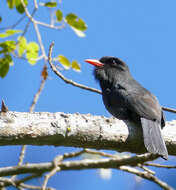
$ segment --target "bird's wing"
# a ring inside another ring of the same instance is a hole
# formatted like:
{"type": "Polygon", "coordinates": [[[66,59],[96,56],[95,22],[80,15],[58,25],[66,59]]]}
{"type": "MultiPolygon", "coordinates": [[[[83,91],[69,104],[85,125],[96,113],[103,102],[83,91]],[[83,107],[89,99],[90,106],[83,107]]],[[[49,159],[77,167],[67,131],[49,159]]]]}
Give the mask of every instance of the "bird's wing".
{"type": "Polygon", "coordinates": [[[130,88],[128,88],[128,92],[126,98],[127,106],[130,111],[138,115],[140,118],[143,131],[144,141],[145,146],[148,151],[152,153],[157,154],[161,156],[165,159],[168,159],[168,154],[166,146],[161,133],[161,125],[164,125],[164,119],[162,111],[158,101],[157,98],[144,88],[140,85],[136,84],[137,85],[134,92],[134,89],[130,91],[130,88]]]}
{"type": "Polygon", "coordinates": [[[143,87],[141,91],[140,89],[134,92],[128,92],[127,97],[126,95],[126,99],[127,107],[128,107],[130,111],[134,112],[141,117],[151,120],[156,120],[159,122],[161,122],[162,111],[158,101],[157,98],[148,91],[145,89],[143,87]]]}

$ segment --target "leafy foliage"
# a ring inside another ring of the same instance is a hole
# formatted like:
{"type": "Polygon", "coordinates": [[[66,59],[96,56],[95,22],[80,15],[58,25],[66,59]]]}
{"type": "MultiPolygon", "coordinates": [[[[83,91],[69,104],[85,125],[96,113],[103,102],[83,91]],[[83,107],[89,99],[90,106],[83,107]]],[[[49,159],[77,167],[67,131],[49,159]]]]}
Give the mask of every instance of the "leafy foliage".
{"type": "Polygon", "coordinates": [[[81,70],[80,66],[76,60],[72,61],[72,69],[78,72],[82,71],[81,70]]]}
{"type": "Polygon", "coordinates": [[[62,65],[65,69],[69,69],[71,67],[71,63],[70,62],[65,56],[61,55],[59,55],[58,58],[58,60],[62,65]]]}
{"type": "MultiPolygon", "coordinates": [[[[25,13],[24,12],[24,8],[21,2],[21,0],[7,0],[7,4],[10,9],[14,9],[12,8],[16,7],[16,10],[21,14],[25,13]]],[[[29,4],[28,3],[28,0],[23,0],[25,5],[29,4]]]]}
{"type": "Polygon", "coordinates": [[[64,55],[59,55],[57,58],[61,65],[66,69],[70,69],[71,68],[76,71],[78,72],[82,71],[81,70],[79,63],[75,60],[74,59],[71,63],[64,55]]]}
{"type": "Polygon", "coordinates": [[[73,31],[80,37],[85,37],[85,33],[84,35],[83,30],[84,32],[87,28],[87,26],[83,20],[74,14],[72,13],[68,13],[70,14],[67,14],[65,18],[67,23],[68,23],[73,31]]]}
{"type": "Polygon", "coordinates": [[[12,56],[15,50],[18,50],[18,54],[20,58],[26,51],[26,57],[29,63],[31,64],[35,64],[38,56],[39,48],[38,44],[34,42],[31,42],[27,44],[27,39],[26,41],[25,37],[19,37],[18,39],[18,43],[16,43],[16,41],[11,40],[7,40],[3,42],[0,43],[0,54],[2,54],[2,58],[0,58],[0,77],[5,77],[9,69],[10,62],[11,64],[12,62],[12,56]]]}
{"type": "Polygon", "coordinates": [[[15,41],[3,41],[5,42],[1,42],[0,45],[0,54],[2,54],[2,58],[0,58],[0,77],[4,78],[8,72],[11,61],[12,63],[12,58],[10,54],[10,53],[14,51],[16,47],[15,45],[15,41]]]}
{"type": "Polygon", "coordinates": [[[27,44],[26,49],[26,58],[27,58],[29,63],[31,64],[35,64],[36,62],[36,60],[38,56],[39,48],[38,44],[34,42],[31,42],[27,44]]]}
{"type": "Polygon", "coordinates": [[[21,30],[15,30],[9,29],[4,32],[6,33],[0,33],[0,38],[3,38],[8,37],[15,34],[22,32],[21,30]]]}
{"type": "Polygon", "coordinates": [[[15,42],[16,41],[9,40],[7,41],[1,42],[0,45],[1,49],[0,50],[0,54],[2,53],[6,54],[4,53],[10,53],[15,50],[16,47],[15,42]]]}
{"type": "Polygon", "coordinates": [[[4,57],[2,58],[0,58],[0,77],[4,78],[8,72],[10,63],[12,62],[12,59],[10,55],[8,54],[4,54],[4,57]]]}
{"type": "Polygon", "coordinates": [[[67,15],[66,18],[67,23],[71,26],[77,29],[77,30],[84,31],[88,28],[87,27],[85,23],[82,19],[77,17],[75,14],[71,13],[67,15]]]}
{"type": "Polygon", "coordinates": [[[45,2],[43,6],[50,7],[48,8],[53,8],[57,6],[57,3],[55,2],[46,2],[46,4],[45,2]]]}
{"type": "Polygon", "coordinates": [[[57,21],[61,22],[63,18],[63,14],[61,10],[58,9],[56,12],[56,15],[57,21]]]}
{"type": "MultiPolygon", "coordinates": [[[[26,58],[29,63],[33,65],[37,62],[37,60],[39,52],[39,45],[35,42],[27,42],[27,39],[23,36],[18,36],[16,40],[8,40],[3,39],[21,33],[24,31],[13,29],[15,28],[10,28],[1,33],[0,32],[0,37],[4,41],[0,42],[0,77],[5,77],[7,73],[12,62],[12,58],[15,56],[16,57],[21,57],[26,58]]],[[[51,10],[55,12],[56,20],[56,21],[61,22],[58,24],[63,24],[67,23],[74,32],[80,37],[84,37],[85,35],[84,31],[88,28],[84,21],[75,14],[73,13],[69,13],[65,17],[63,13],[60,9],[56,9],[57,5],[58,5],[56,1],[45,1],[45,3],[40,3],[41,6],[46,6],[44,7],[52,8],[51,10]]],[[[74,59],[71,63],[64,55],[60,55],[56,58],[52,60],[59,61],[62,66],[66,69],[70,69],[71,68],[76,71],[79,72],[81,69],[79,63],[75,60],[74,59]]],[[[18,13],[23,14],[24,12],[24,8],[21,2],[21,0],[6,0],[9,9],[16,9],[18,13]]],[[[23,1],[27,8],[28,2],[31,2],[27,0],[23,0],[23,1]]],[[[0,15],[0,22],[2,21],[2,17],[0,15]]]]}
{"type": "Polygon", "coordinates": [[[25,37],[19,37],[18,40],[18,55],[21,57],[24,53],[27,47],[27,39],[26,41],[25,37]]]}

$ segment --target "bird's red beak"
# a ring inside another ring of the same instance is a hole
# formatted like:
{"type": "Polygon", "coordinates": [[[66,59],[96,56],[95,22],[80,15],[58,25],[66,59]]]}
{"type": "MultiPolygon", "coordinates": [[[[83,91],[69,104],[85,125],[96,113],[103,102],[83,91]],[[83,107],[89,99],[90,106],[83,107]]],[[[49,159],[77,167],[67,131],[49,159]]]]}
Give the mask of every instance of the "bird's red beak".
{"type": "Polygon", "coordinates": [[[100,67],[105,65],[98,60],[94,59],[86,59],[85,62],[89,63],[97,67],[100,67]]]}

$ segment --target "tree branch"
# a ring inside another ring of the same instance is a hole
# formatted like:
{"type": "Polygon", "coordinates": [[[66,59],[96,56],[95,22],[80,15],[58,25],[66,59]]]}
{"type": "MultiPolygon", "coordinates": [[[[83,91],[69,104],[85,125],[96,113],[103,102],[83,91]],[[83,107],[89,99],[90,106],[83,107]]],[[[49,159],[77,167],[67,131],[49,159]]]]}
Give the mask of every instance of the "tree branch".
{"type": "MultiPolygon", "coordinates": [[[[116,150],[120,152],[124,152],[126,151],[136,153],[138,154],[146,152],[143,142],[143,137],[141,128],[135,126],[131,126],[127,121],[126,124],[122,121],[115,118],[108,118],[101,116],[93,116],[89,114],[83,114],[75,113],[77,114],[54,113],[41,112],[35,113],[6,112],[8,113],[0,113],[0,145],[22,145],[26,144],[33,145],[45,145],[64,146],[68,146],[88,148],[103,149],[116,150]]],[[[169,121],[166,125],[162,131],[164,139],[165,139],[169,154],[172,155],[176,155],[176,127],[173,127],[176,125],[176,121],[169,121]]]]}
{"type": "Polygon", "coordinates": [[[93,88],[87,86],[76,82],[72,80],[67,78],[57,70],[56,66],[52,63],[52,59],[51,57],[52,51],[54,44],[54,42],[52,42],[49,49],[48,61],[53,72],[66,83],[69,84],[73,85],[74,86],[82,89],[87,90],[101,94],[101,91],[97,89],[93,88]]]}
{"type": "MultiPolygon", "coordinates": [[[[149,153],[146,153],[146,154],[134,156],[132,157],[128,156],[120,157],[122,158],[116,157],[112,158],[96,159],[95,160],[91,159],[86,159],[74,161],[69,161],[59,162],[57,166],[62,170],[80,170],[87,169],[106,168],[117,168],[123,165],[137,166],[139,163],[143,163],[147,161],[153,160],[157,157],[156,156],[149,153]]],[[[30,164],[30,163],[18,166],[2,167],[0,169],[0,177],[5,176],[22,174],[31,173],[39,174],[50,171],[55,168],[55,165],[51,162],[48,162],[44,163],[36,163],[30,164]]]]}
{"type": "Polygon", "coordinates": [[[148,179],[148,180],[153,182],[157,184],[161,187],[166,190],[175,190],[170,186],[169,186],[166,182],[162,181],[156,177],[151,174],[147,172],[142,172],[134,168],[126,166],[120,166],[119,168],[120,170],[135,174],[136,175],[143,178],[148,179]]]}

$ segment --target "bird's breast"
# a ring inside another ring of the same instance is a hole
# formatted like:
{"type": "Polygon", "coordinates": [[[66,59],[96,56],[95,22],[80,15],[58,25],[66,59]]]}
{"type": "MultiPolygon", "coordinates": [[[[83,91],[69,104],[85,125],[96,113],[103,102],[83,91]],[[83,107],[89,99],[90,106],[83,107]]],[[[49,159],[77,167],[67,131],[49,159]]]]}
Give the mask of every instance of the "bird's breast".
{"type": "Polygon", "coordinates": [[[110,88],[110,86],[105,88],[106,89],[102,89],[103,93],[102,92],[103,100],[104,104],[106,108],[111,114],[119,119],[123,119],[123,120],[127,119],[128,115],[128,111],[127,109],[126,102],[124,94],[125,94],[125,89],[119,84],[116,85],[110,88]]]}

